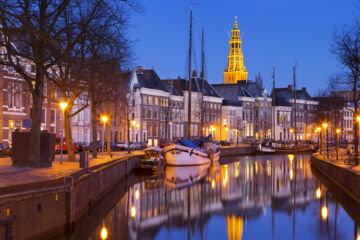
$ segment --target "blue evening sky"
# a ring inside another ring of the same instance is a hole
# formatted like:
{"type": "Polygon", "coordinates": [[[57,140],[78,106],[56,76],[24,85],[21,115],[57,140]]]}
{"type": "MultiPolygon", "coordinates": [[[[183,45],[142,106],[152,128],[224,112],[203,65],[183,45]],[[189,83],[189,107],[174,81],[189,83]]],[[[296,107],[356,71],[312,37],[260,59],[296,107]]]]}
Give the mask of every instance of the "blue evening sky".
{"type": "MultiPolygon", "coordinates": [[[[223,73],[227,60],[229,35],[233,26],[235,16],[238,16],[238,23],[243,43],[244,62],[248,71],[248,79],[253,80],[257,72],[263,76],[265,85],[270,93],[272,86],[272,65],[276,64],[276,87],[285,87],[292,82],[292,69],[293,61],[297,60],[297,85],[300,89],[303,85],[309,89],[310,94],[314,94],[318,89],[325,87],[330,75],[339,71],[336,59],[329,53],[335,28],[340,28],[345,24],[351,24],[360,13],[358,0],[271,0],[196,0],[199,6],[193,6],[194,28],[193,35],[198,69],[200,68],[201,58],[201,27],[205,29],[206,72],[209,83],[223,83],[223,73]]],[[[132,22],[135,27],[130,29],[131,38],[136,41],[133,48],[136,56],[135,65],[142,65],[146,68],[154,68],[161,78],[186,77],[189,30],[189,22],[190,0],[139,0],[145,11],[142,13],[133,15],[132,22]]]]}

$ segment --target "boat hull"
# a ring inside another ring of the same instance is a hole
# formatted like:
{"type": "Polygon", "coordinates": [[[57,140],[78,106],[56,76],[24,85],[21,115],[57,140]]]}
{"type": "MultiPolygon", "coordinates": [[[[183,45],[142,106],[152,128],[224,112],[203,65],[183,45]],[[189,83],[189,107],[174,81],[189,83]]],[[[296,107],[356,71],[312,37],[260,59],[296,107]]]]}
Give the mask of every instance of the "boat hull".
{"type": "Polygon", "coordinates": [[[219,161],[220,155],[220,151],[217,152],[212,154],[209,154],[206,150],[202,149],[197,149],[188,147],[178,144],[172,144],[170,145],[165,147],[164,150],[165,159],[166,165],[179,166],[185,166],[198,165],[209,164],[214,161],[219,161]]]}

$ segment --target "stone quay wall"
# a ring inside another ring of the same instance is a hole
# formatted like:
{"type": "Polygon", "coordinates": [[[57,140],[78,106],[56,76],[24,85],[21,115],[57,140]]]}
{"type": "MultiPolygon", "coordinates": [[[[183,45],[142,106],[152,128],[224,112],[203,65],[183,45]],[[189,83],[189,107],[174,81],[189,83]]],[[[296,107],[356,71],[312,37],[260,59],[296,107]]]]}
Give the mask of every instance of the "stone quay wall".
{"type": "Polygon", "coordinates": [[[6,194],[0,195],[0,239],[46,239],[57,235],[63,232],[67,229],[75,227],[78,220],[99,201],[116,186],[122,183],[133,170],[143,155],[126,157],[92,167],[88,169],[84,169],[56,181],[49,181],[49,186],[43,186],[47,184],[41,184],[41,188],[36,188],[22,189],[22,192],[11,193],[10,189],[7,189],[6,194]]]}
{"type": "Polygon", "coordinates": [[[221,148],[221,157],[227,157],[231,156],[246,155],[255,154],[257,149],[256,147],[223,147],[225,148],[221,148]]]}
{"type": "Polygon", "coordinates": [[[314,168],[334,183],[341,189],[345,192],[355,201],[360,205],[360,176],[359,172],[346,167],[342,167],[322,159],[322,158],[315,154],[312,155],[311,164],[313,168],[314,168]]]}

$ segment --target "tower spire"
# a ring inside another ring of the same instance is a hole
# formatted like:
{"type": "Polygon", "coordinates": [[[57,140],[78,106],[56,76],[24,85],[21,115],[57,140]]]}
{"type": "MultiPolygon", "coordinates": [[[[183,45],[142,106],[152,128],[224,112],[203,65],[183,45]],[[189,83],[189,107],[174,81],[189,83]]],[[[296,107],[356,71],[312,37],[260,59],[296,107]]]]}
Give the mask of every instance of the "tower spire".
{"type": "Polygon", "coordinates": [[[242,43],[242,41],[240,37],[240,30],[238,29],[237,18],[238,17],[235,17],[234,26],[231,32],[231,38],[229,42],[228,62],[224,72],[224,83],[227,84],[233,84],[238,82],[236,81],[240,81],[247,80],[247,71],[243,61],[243,55],[241,47],[242,43]]]}

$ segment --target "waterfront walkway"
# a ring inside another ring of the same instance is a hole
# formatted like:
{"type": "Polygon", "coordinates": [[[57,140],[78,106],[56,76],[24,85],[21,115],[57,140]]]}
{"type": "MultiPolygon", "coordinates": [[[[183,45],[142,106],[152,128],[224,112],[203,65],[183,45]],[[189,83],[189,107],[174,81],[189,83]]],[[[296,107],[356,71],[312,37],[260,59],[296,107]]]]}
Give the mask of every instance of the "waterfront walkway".
{"type": "MultiPolygon", "coordinates": [[[[56,155],[55,161],[53,162],[52,167],[46,168],[32,168],[26,167],[12,166],[11,158],[0,158],[0,190],[4,188],[40,182],[44,182],[52,180],[60,179],[66,176],[69,176],[79,171],[83,170],[79,165],[79,154],[76,154],[76,161],[72,162],[67,160],[67,155],[63,154],[63,160],[64,160],[62,164],[59,163],[60,155],[56,155]]],[[[125,151],[123,152],[118,152],[112,153],[112,157],[106,154],[104,155],[98,154],[98,157],[94,159],[92,158],[89,159],[89,168],[93,167],[121,159],[125,159],[130,156],[139,155],[143,154],[143,151],[133,151],[130,155],[125,151]]]]}
{"type": "Polygon", "coordinates": [[[320,160],[324,161],[342,168],[347,169],[350,171],[359,173],[360,175],[360,165],[354,165],[354,163],[350,161],[351,157],[347,154],[346,149],[339,149],[339,153],[337,158],[336,153],[334,149],[330,149],[328,155],[325,150],[324,153],[320,155],[319,152],[313,154],[313,156],[320,160]]]}

